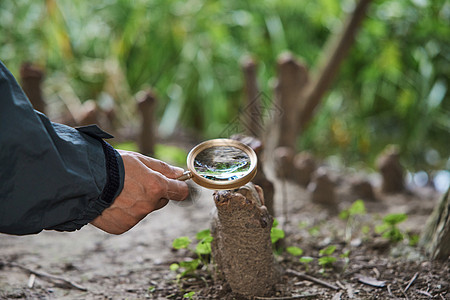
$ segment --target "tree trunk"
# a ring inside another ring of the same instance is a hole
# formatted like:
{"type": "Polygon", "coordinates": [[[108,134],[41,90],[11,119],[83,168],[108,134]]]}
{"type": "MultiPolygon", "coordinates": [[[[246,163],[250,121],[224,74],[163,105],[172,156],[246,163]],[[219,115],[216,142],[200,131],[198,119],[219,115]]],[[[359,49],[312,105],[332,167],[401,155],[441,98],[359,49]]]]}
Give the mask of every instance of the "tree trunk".
{"type": "Polygon", "coordinates": [[[441,260],[446,260],[450,255],[450,187],[442,197],[439,204],[435,209],[429,218],[426,224],[425,229],[422,235],[420,243],[422,247],[424,247],[432,259],[441,260]]]}
{"type": "Polygon", "coordinates": [[[317,70],[316,74],[311,76],[312,78],[300,102],[304,103],[299,108],[298,114],[299,114],[298,130],[302,132],[311,119],[316,108],[320,103],[321,99],[328,89],[336,76],[337,76],[340,64],[347,55],[354,42],[356,34],[362,22],[366,15],[366,11],[369,5],[372,0],[360,0],[357,4],[353,12],[348,18],[345,23],[342,31],[332,35],[327,42],[327,45],[321,54],[321,58],[317,64],[317,70]]]}
{"type": "Polygon", "coordinates": [[[213,220],[211,233],[214,238],[212,245],[212,256],[217,268],[219,279],[225,280],[230,286],[233,292],[249,297],[270,295],[273,291],[274,286],[280,278],[280,271],[277,266],[273,255],[270,235],[273,219],[266,209],[261,188],[250,183],[245,186],[233,191],[219,191],[213,195],[217,209],[217,214],[213,220]]]}

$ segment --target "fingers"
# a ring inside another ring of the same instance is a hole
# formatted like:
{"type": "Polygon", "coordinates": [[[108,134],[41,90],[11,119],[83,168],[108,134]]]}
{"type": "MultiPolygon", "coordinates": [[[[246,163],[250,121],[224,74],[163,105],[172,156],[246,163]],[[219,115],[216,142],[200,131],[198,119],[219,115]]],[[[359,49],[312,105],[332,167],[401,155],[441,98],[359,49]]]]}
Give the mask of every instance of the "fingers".
{"type": "Polygon", "coordinates": [[[184,200],[189,194],[189,189],[186,182],[168,178],[160,173],[151,169],[147,168],[145,172],[141,172],[141,176],[145,176],[145,179],[142,179],[143,184],[146,191],[147,197],[151,198],[166,199],[180,201],[184,200]]]}
{"type": "Polygon", "coordinates": [[[189,193],[189,189],[186,183],[175,179],[181,176],[185,171],[181,168],[176,167],[168,164],[162,161],[149,157],[142,155],[137,156],[141,162],[149,168],[167,177],[162,179],[167,182],[167,188],[165,192],[164,190],[162,198],[167,199],[179,201],[183,200],[187,197],[189,193]]]}
{"type": "Polygon", "coordinates": [[[160,173],[169,178],[175,179],[179,177],[184,173],[183,169],[178,167],[172,166],[164,162],[154,158],[149,157],[139,153],[130,151],[122,150],[116,150],[121,154],[122,158],[127,157],[135,159],[139,161],[149,168],[160,173]]]}
{"type": "Polygon", "coordinates": [[[172,200],[181,201],[187,198],[189,191],[188,185],[185,182],[173,179],[168,179],[168,186],[167,193],[168,199],[172,200]]]}
{"type": "Polygon", "coordinates": [[[160,160],[149,157],[143,155],[139,155],[139,160],[151,169],[160,173],[171,179],[175,179],[179,177],[184,173],[183,169],[178,167],[172,166],[160,160]]]}
{"type": "Polygon", "coordinates": [[[126,176],[127,175],[142,183],[144,190],[148,190],[148,196],[179,201],[183,200],[189,195],[189,190],[186,183],[175,179],[181,176],[184,172],[184,169],[172,166],[162,161],[134,152],[118,150],[124,160],[126,176]]]}

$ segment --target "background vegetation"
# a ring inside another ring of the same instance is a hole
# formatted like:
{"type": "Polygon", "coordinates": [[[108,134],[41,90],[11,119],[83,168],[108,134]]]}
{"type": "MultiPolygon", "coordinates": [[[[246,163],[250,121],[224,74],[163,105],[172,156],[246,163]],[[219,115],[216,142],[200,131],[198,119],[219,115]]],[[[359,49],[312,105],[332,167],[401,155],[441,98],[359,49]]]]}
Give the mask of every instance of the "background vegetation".
{"type": "MultiPolygon", "coordinates": [[[[177,125],[192,129],[206,138],[216,137],[238,113],[242,97],[242,78],[239,63],[243,56],[251,54],[258,60],[260,87],[267,95],[272,95],[277,56],[284,51],[291,51],[312,67],[328,36],[340,27],[345,14],[351,11],[355,4],[353,0],[283,0],[229,0],[225,1],[187,0],[118,0],[88,1],[42,0],[0,1],[0,58],[18,78],[19,64],[29,60],[46,68],[46,98],[63,99],[68,89],[82,101],[93,99],[101,103],[110,98],[117,102],[122,122],[135,122],[133,96],[142,89],[153,85],[159,94],[159,117],[161,134],[171,134],[177,125]]],[[[320,112],[299,141],[299,149],[311,149],[314,153],[325,156],[336,155],[348,163],[362,161],[371,165],[379,152],[388,144],[399,144],[405,164],[412,170],[450,169],[450,112],[449,89],[450,73],[450,0],[375,0],[349,56],[342,66],[338,79],[324,101],[320,112]]]]}

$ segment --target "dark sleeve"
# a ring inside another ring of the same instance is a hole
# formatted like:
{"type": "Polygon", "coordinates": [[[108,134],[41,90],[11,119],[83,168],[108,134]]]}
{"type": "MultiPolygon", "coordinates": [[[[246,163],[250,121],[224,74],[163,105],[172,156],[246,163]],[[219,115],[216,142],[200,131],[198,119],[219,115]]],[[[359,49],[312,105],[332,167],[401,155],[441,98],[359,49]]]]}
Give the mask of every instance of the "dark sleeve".
{"type": "Polygon", "coordinates": [[[34,110],[13,76],[0,61],[0,232],[19,235],[37,233],[44,229],[71,231],[79,229],[100,215],[105,208],[109,207],[122,190],[124,178],[124,168],[119,153],[101,138],[109,136],[96,126],[76,129],[60,124],[50,122],[46,116],[34,110]]]}

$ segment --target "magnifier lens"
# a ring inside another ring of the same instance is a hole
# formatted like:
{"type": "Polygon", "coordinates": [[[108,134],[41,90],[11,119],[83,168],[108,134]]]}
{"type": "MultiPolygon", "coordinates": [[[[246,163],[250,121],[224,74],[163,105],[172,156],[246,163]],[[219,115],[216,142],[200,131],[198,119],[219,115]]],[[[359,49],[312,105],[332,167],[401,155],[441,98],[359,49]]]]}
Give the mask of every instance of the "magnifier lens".
{"type": "Polygon", "coordinates": [[[214,139],[199,144],[190,151],[187,158],[187,166],[188,170],[177,180],[184,180],[191,179],[199,185],[208,189],[221,190],[235,189],[244,185],[250,181],[256,174],[257,157],[254,151],[248,146],[238,141],[227,139],[214,139]]]}
{"type": "Polygon", "coordinates": [[[194,160],[194,168],[198,175],[210,180],[217,181],[229,181],[241,178],[248,174],[251,164],[250,157],[242,150],[232,146],[212,146],[198,153],[194,160]]]}

